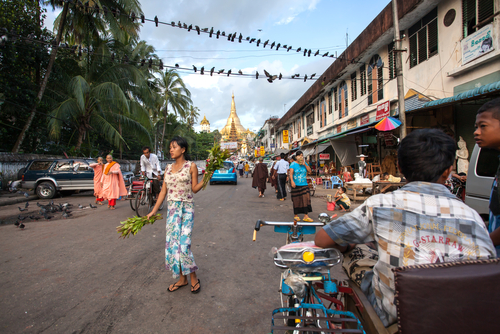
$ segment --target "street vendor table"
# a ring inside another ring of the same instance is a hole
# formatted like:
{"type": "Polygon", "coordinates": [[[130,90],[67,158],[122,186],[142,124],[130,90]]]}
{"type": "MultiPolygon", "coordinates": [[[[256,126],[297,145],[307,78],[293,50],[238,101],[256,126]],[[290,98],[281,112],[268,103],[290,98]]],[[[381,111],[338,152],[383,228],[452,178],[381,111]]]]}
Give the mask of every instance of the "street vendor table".
{"type": "Polygon", "coordinates": [[[370,195],[366,194],[366,189],[369,189],[373,187],[372,183],[363,183],[351,182],[347,182],[346,185],[347,192],[346,193],[349,197],[350,199],[355,201],[358,200],[366,200],[370,195]],[[358,194],[358,190],[362,190],[363,194],[362,195],[358,194]]]}
{"type": "Polygon", "coordinates": [[[373,194],[381,193],[385,193],[386,192],[392,187],[398,187],[398,188],[405,185],[407,183],[405,182],[393,182],[379,181],[377,182],[373,182],[373,194]]]}

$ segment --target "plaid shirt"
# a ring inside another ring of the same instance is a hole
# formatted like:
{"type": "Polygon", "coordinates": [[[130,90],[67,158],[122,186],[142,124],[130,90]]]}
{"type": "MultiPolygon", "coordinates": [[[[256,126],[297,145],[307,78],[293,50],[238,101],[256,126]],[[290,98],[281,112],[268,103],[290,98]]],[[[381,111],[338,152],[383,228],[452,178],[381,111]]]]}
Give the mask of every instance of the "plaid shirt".
{"type": "Polygon", "coordinates": [[[397,313],[394,297],[395,292],[394,275],[390,268],[419,264],[456,261],[483,258],[496,258],[496,252],[482,219],[478,213],[460,201],[443,185],[435,183],[413,182],[392,193],[372,196],[353,212],[345,215],[324,227],[325,232],[339,245],[350,243],[367,243],[373,241],[377,243],[379,258],[372,272],[367,272],[361,286],[386,327],[397,320],[397,313]]]}

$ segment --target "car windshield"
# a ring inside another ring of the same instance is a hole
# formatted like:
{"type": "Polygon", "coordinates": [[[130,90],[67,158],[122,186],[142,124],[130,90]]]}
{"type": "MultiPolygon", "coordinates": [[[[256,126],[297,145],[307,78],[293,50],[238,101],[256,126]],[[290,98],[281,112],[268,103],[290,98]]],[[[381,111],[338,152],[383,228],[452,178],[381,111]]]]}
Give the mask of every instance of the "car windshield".
{"type": "Polygon", "coordinates": [[[223,164],[224,168],[228,170],[234,167],[233,163],[229,162],[223,162],[223,164]]]}

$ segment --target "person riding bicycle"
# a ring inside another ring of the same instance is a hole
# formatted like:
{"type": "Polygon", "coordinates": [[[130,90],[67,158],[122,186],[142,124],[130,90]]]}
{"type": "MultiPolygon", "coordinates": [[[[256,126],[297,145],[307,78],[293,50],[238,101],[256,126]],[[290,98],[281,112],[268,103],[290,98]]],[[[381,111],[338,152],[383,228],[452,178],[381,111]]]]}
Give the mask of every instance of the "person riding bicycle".
{"type": "Polygon", "coordinates": [[[160,163],[158,157],[154,154],[150,152],[150,148],[146,146],[147,147],[143,147],[143,154],[140,159],[141,173],[144,177],[146,175],[148,178],[153,180],[152,189],[153,196],[156,198],[160,192],[161,171],[162,172],[160,163]]]}
{"type": "Polygon", "coordinates": [[[396,267],[496,257],[494,246],[488,235],[485,224],[479,214],[459,200],[443,186],[454,164],[456,144],[453,139],[440,130],[434,129],[415,130],[402,140],[398,152],[398,163],[400,171],[406,178],[409,183],[394,192],[372,196],[352,212],[332,221],[316,234],[315,244],[320,247],[335,247],[343,252],[350,251],[345,254],[343,266],[350,278],[360,286],[385,326],[389,326],[397,320],[397,311],[395,303],[395,291],[394,274],[391,269],[396,267]]]}

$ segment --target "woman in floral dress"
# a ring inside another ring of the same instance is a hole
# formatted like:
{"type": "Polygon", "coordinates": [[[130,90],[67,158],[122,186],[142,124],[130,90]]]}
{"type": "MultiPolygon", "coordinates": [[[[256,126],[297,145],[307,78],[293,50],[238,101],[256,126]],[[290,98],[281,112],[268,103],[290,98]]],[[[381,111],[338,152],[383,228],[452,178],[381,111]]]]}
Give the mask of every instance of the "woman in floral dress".
{"type": "Polygon", "coordinates": [[[183,137],[174,137],[169,144],[171,158],[176,160],[174,163],[167,166],[165,172],[164,183],[157,202],[151,213],[148,214],[148,218],[156,213],[166,197],[167,201],[166,240],[165,258],[166,264],[166,268],[172,271],[174,278],[180,277],[178,281],[167,288],[169,292],[175,291],[182,287],[188,285],[187,275],[190,275],[191,287],[191,293],[198,293],[201,288],[200,281],[197,277],[196,273],[197,268],[191,249],[191,239],[194,216],[194,212],[193,193],[197,193],[202,187],[203,183],[198,181],[198,170],[195,164],[186,160],[186,153],[188,149],[188,143],[183,137]]]}

